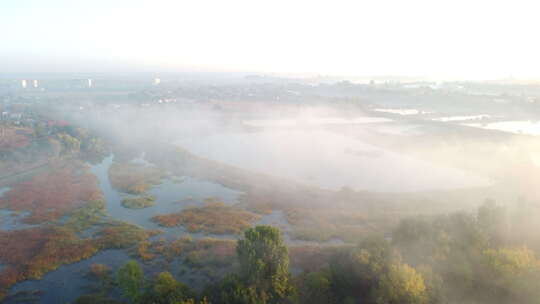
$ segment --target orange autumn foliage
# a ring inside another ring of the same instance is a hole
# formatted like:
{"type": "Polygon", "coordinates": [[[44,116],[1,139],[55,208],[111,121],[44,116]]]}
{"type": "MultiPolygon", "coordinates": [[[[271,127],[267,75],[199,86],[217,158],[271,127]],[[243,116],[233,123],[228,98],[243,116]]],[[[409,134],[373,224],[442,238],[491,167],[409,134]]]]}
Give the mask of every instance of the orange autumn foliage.
{"type": "Polygon", "coordinates": [[[203,207],[191,208],[186,209],[178,213],[174,213],[163,215],[154,216],[152,219],[162,226],[169,227],[184,225],[189,232],[201,232],[219,234],[237,234],[250,227],[252,222],[258,219],[260,216],[251,212],[239,208],[227,206],[222,203],[210,203],[203,207]]]}
{"type": "Polygon", "coordinates": [[[70,164],[57,165],[48,171],[35,176],[31,179],[15,185],[0,199],[0,208],[5,208],[17,211],[31,211],[30,215],[26,217],[23,221],[30,224],[37,224],[56,220],[65,215],[69,212],[89,201],[102,199],[102,194],[98,187],[97,180],[83,165],[76,163],[68,163],[70,164]]]}
{"type": "Polygon", "coordinates": [[[0,291],[4,291],[16,282],[28,279],[39,279],[47,272],[55,269],[64,264],[73,263],[89,257],[95,254],[98,250],[91,240],[84,240],[77,237],[75,233],[69,230],[56,227],[38,227],[29,229],[10,231],[0,231],[0,262],[8,266],[0,273],[0,291]]]}
{"type": "Polygon", "coordinates": [[[106,249],[117,248],[115,249],[128,248],[136,245],[162,232],[158,230],[146,230],[138,226],[123,222],[112,222],[97,232],[93,241],[99,249],[106,249]]]}

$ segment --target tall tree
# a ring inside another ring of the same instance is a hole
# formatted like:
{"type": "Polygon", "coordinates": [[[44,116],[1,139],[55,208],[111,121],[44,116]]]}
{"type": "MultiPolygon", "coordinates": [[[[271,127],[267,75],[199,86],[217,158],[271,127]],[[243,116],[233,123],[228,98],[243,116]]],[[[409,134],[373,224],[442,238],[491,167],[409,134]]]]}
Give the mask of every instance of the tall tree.
{"type": "Polygon", "coordinates": [[[143,294],[144,282],[144,275],[143,271],[141,267],[135,260],[131,260],[119,269],[117,277],[118,283],[125,297],[129,298],[133,303],[140,303],[141,298],[143,294]]]}
{"type": "Polygon", "coordinates": [[[148,299],[145,298],[145,303],[147,302],[157,304],[163,304],[180,303],[195,298],[195,294],[190,288],[183,284],[175,280],[171,273],[167,272],[161,272],[158,276],[153,286],[152,290],[147,297],[148,299]]]}
{"type": "Polygon", "coordinates": [[[290,279],[288,249],[284,244],[281,232],[276,228],[268,226],[259,226],[248,229],[244,234],[244,239],[238,241],[237,252],[240,263],[240,278],[247,286],[255,288],[267,301],[267,303],[280,303],[293,293],[293,288],[290,279]]]}

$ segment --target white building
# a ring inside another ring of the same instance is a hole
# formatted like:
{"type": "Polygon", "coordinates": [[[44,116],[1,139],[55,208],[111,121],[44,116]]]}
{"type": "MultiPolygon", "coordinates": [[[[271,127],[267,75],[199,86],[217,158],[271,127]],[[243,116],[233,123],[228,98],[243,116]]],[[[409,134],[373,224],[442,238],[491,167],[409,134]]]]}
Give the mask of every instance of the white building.
{"type": "Polygon", "coordinates": [[[25,80],[21,80],[21,84],[22,88],[26,88],[27,86],[27,81],[25,80]]]}

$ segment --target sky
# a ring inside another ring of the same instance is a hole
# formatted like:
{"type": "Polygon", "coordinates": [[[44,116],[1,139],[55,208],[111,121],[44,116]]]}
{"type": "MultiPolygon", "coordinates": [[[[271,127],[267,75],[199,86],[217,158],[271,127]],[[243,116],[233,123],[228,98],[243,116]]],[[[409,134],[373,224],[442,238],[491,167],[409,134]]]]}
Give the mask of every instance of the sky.
{"type": "Polygon", "coordinates": [[[459,0],[448,1],[398,0],[343,1],[291,0],[286,1],[200,0],[147,0],[90,0],[1,0],[0,5],[0,72],[97,72],[122,71],[224,71],[356,76],[385,75],[472,79],[490,79],[505,78],[540,79],[539,5],[535,1],[459,0]]]}

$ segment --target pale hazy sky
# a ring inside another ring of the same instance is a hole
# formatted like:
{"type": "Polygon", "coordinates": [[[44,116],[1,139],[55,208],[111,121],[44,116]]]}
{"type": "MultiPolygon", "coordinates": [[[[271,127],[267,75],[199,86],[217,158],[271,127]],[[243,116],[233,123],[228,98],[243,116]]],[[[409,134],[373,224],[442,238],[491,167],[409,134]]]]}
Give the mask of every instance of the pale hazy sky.
{"type": "Polygon", "coordinates": [[[402,75],[475,78],[519,77],[540,79],[539,1],[422,0],[320,1],[282,1],[196,0],[190,1],[138,0],[0,0],[0,72],[57,71],[97,72],[118,69],[168,70],[172,71],[189,69],[358,75],[402,75]]]}

